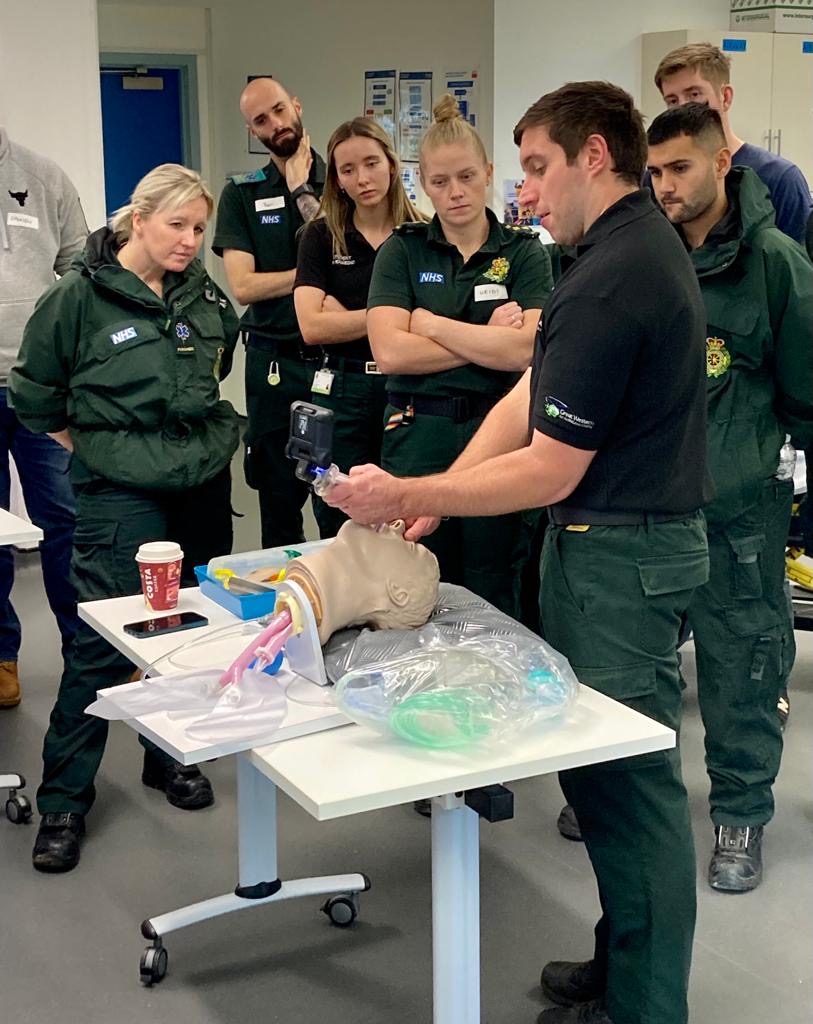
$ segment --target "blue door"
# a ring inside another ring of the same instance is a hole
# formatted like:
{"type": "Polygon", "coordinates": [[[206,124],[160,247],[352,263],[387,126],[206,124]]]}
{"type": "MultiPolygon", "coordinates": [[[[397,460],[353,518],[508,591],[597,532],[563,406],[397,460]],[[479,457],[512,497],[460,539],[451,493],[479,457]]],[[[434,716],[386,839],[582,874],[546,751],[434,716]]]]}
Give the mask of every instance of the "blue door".
{"type": "Polygon", "coordinates": [[[181,108],[181,70],[174,68],[149,69],[145,78],[162,80],[162,88],[124,88],[124,78],[134,79],[132,72],[106,71],[101,72],[101,89],[104,165],[107,212],[108,217],[117,209],[128,202],[135,184],[152,168],[166,162],[183,163],[182,113],[181,108]]]}

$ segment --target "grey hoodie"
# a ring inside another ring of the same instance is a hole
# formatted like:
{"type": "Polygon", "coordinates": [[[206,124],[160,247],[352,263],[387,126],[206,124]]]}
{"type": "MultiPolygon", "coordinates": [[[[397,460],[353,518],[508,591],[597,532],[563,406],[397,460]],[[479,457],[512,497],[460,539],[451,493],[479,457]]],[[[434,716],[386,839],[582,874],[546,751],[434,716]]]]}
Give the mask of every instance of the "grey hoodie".
{"type": "Polygon", "coordinates": [[[77,192],[65,173],[51,160],[10,141],[5,129],[0,125],[0,386],[5,386],[10,369],[16,360],[25,325],[39,296],[54,282],[55,276],[67,270],[75,253],[83,248],[88,230],[77,192]]]}

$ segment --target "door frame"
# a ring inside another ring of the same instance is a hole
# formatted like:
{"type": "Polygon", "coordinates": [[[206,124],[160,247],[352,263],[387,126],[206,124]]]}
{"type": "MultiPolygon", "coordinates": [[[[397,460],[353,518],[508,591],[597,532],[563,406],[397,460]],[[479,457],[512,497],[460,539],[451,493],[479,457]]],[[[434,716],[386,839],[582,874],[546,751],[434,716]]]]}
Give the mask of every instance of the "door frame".
{"type": "Polygon", "coordinates": [[[99,58],[100,73],[115,71],[125,73],[143,65],[151,70],[176,69],[180,72],[181,126],[181,147],[184,165],[202,173],[199,113],[197,57],[193,54],[111,52],[101,52],[99,58]]]}

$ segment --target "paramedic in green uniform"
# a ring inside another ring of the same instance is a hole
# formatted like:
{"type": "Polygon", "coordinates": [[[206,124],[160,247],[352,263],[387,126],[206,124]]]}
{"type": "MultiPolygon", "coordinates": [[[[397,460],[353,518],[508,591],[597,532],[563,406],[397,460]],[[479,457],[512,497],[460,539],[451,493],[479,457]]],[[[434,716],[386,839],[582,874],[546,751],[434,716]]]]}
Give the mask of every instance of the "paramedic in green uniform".
{"type": "MultiPolygon", "coordinates": [[[[532,368],[492,412],[450,472],[403,481],[376,467],[358,467],[328,491],[326,498],[362,522],[384,522],[400,516],[408,522],[407,539],[418,539],[443,515],[501,515],[518,508],[550,507],[541,566],[541,610],[545,638],[568,658],[580,681],[676,730],[680,725],[681,685],[676,651],[680,624],[695,588],[708,579],[708,555],[701,507],[710,496],[706,476],[705,315],[696,276],[682,244],[640,183],[647,155],[643,122],[628,93],[606,82],[571,83],[533,104],[514,130],[526,179],[519,199],[534,208],[557,243],[577,246],[577,258],[562,275],[545,307],[532,368]]],[[[544,995],[561,1006],[543,1011],[540,1024],[686,1024],[688,982],[695,917],[695,862],[688,806],[677,748],[561,772],[561,784],[578,817],[596,877],[602,911],[591,961],[548,963],[542,977],[544,995]]]]}
{"type": "MultiPolygon", "coordinates": [[[[406,197],[396,154],[389,136],[373,118],[361,117],[342,123],[328,142],[326,179],[319,213],[305,228],[299,242],[294,300],[302,336],[307,345],[322,345],[321,362],[311,385],[313,402],[333,411],[333,461],[344,470],[355,464],[381,463],[382,420],[386,403],[385,378],[375,363],[367,336],[366,311],[369,286],[377,251],[397,224],[426,220],[406,197]]],[[[312,504],[322,538],[334,536],[347,517],[314,495],[312,504]]]]}
{"type": "Polygon", "coordinates": [[[308,496],[308,486],[294,476],[294,463],[285,456],[292,401],[308,399],[319,353],[305,347],[298,328],[292,296],[295,275],[297,230],[317,212],[326,170],[320,157],[311,149],[302,125],[300,103],[272,78],[253,79],[241,93],[240,108],[250,133],[270,150],[271,161],[262,169],[231,176],[219,200],[213,250],[222,257],[230,289],[236,301],[248,307],[241,322],[246,349],[245,382],[248,423],[245,439],[245,472],[248,485],[258,490],[263,548],[299,543],[304,540],[302,510],[308,496]]]}
{"type": "Polygon", "coordinates": [[[719,113],[703,104],[686,104],[663,112],[649,127],[649,169],[654,192],[692,257],[707,312],[706,366],[708,399],[709,463],[717,494],[706,510],[711,568],[710,581],[696,592],[687,616],[695,641],[699,703],[705,729],[706,758],[715,844],[707,876],[712,889],[738,893],[755,889],[762,877],[762,834],[774,811],[772,787],[780,766],[782,739],[777,699],[794,657],[792,626],[786,614],[784,558],[793,498],[793,479],[776,479],[785,434],[804,447],[813,439],[813,270],[802,247],[777,228],[768,190],[751,168],[733,167],[719,113]]]}
{"type": "MultiPolygon", "coordinates": [[[[432,222],[401,225],[380,249],[374,269],[368,302],[368,332],[377,363],[387,375],[388,403],[384,429],[382,466],[400,475],[420,475],[444,471],[466,446],[490,409],[509,391],[530,363],[535,329],[552,284],[549,259],[534,232],[500,224],[485,203],[493,170],[478,134],[459,113],[455,99],[446,95],[435,105],[435,121],[422,138],[420,154],[421,183],[436,212],[432,222]]],[[[442,580],[467,587],[515,618],[520,618],[520,580],[529,555],[531,516],[513,511],[495,520],[456,517],[443,523],[426,542],[439,559],[442,580]]]]}
{"type": "MultiPolygon", "coordinates": [[[[46,432],[72,453],[71,477],[78,501],[71,570],[80,602],[137,594],[142,590],[135,556],[141,543],[164,540],[179,542],[184,553],[182,581],[194,585],[194,566],[231,551],[230,462],[240,442],[237,417],[229,402],[220,400],[218,383],[230,370],[239,325],[233,309],[197,259],[214,200],[196,172],[171,163],[155,168],[136,186],[130,203],[112,216],[111,227],[95,231],[69,271],[42,297],[26,327],[18,363],[12,370],[8,387],[17,415],[31,431],[46,432]]],[[[43,779],[36,798],[42,818],[33,853],[34,868],[48,872],[68,871],[78,863],[85,816],[95,799],[94,779],[105,748],[108,722],[84,713],[99,689],[127,682],[135,666],[91,627],[80,621],[66,664],[43,750],[43,779]]],[[[164,791],[169,802],[186,810],[208,806],[213,800],[211,785],[195,766],[184,767],[144,739],[143,783],[164,791]]]]}

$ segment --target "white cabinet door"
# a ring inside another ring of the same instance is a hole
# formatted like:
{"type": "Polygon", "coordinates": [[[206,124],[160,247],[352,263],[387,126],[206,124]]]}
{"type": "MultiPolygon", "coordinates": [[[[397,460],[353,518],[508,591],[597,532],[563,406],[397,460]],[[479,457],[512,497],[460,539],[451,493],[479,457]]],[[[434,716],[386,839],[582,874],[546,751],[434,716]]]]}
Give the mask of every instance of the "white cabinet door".
{"type": "Polygon", "coordinates": [[[775,34],[774,38],[774,73],[771,122],[773,130],[772,151],[780,154],[799,166],[807,179],[809,185],[813,186],[813,36],[775,34]]]}

